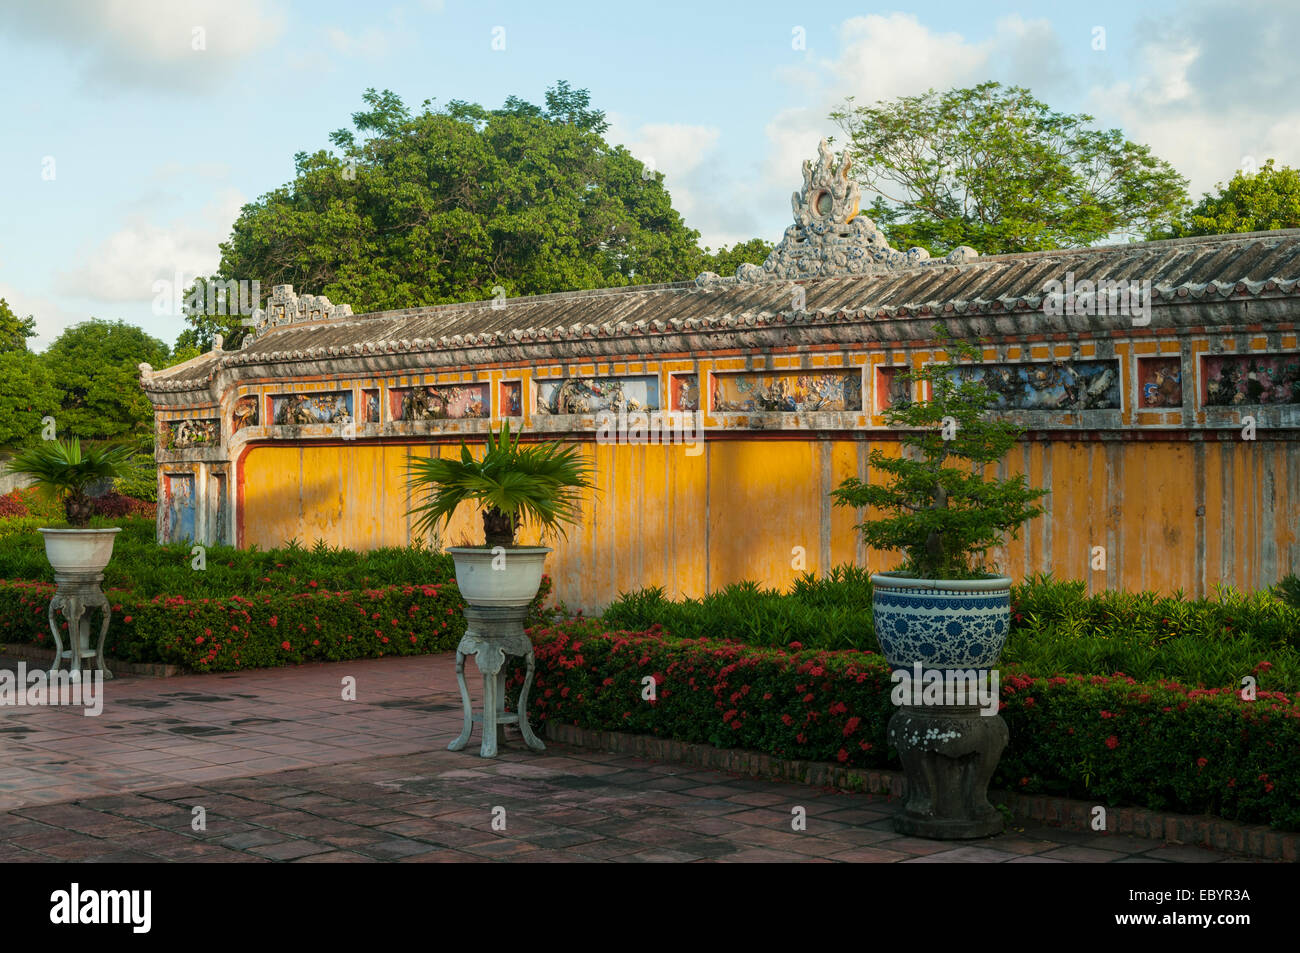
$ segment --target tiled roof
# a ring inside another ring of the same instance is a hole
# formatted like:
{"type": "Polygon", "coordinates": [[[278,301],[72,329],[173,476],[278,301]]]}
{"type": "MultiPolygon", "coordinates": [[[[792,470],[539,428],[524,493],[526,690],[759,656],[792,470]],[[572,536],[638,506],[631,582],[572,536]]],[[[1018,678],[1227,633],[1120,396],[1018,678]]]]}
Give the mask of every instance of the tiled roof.
{"type": "Polygon", "coordinates": [[[514,298],[502,304],[487,301],[372,313],[341,320],[304,321],[276,326],[240,351],[213,353],[151,375],[142,382],[147,390],[188,390],[204,384],[221,367],[385,353],[507,346],[527,342],[559,342],[597,338],[629,338],[673,332],[710,332],[757,326],[1042,310],[1048,281],[1076,281],[1151,281],[1153,307],[1266,295],[1300,296],[1300,229],[982,257],[963,264],[932,263],[871,274],[803,279],[804,305],[796,310],[791,281],[702,278],[696,281],[514,298]]]}

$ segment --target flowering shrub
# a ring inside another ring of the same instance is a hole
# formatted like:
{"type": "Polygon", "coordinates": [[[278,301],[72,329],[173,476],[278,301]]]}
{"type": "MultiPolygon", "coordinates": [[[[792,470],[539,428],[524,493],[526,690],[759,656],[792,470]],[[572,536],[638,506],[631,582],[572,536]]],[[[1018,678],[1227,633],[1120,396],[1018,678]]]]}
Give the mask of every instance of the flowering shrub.
{"type": "MultiPolygon", "coordinates": [[[[454,581],[427,585],[405,585],[340,592],[308,585],[306,591],[258,593],[253,599],[240,596],[194,599],[179,595],[149,597],[118,589],[106,589],[114,615],[104,647],[107,656],[130,662],[169,663],[200,671],[225,671],[299,663],[442,652],[454,648],[464,632],[463,602],[454,581]]],[[[0,641],[53,646],[48,625],[48,608],[55,586],[44,582],[0,580],[0,641]]],[[[540,605],[550,590],[550,578],[545,578],[533,607],[531,622],[544,618],[540,605]]]]}
{"type": "MultiPolygon", "coordinates": [[[[555,720],[593,730],[621,730],[725,747],[746,748],[788,758],[836,762],[855,767],[898,767],[897,755],[886,743],[886,726],[893,711],[887,665],[870,652],[759,648],[732,642],[674,639],[656,627],[644,632],[610,631],[593,619],[531,630],[538,667],[528,712],[535,723],[555,720]],[[646,677],[655,679],[655,701],[642,699],[646,677]]],[[[1124,675],[1032,677],[1002,671],[1002,712],[1012,736],[995,778],[996,787],[1090,799],[1110,805],[1134,804],[1154,809],[1202,813],[1300,831],[1300,700],[1280,692],[1259,691],[1257,701],[1244,701],[1230,690],[1190,688],[1171,682],[1144,685],[1124,675]]],[[[510,680],[513,703],[523,680],[522,667],[516,666],[510,680]]]]}

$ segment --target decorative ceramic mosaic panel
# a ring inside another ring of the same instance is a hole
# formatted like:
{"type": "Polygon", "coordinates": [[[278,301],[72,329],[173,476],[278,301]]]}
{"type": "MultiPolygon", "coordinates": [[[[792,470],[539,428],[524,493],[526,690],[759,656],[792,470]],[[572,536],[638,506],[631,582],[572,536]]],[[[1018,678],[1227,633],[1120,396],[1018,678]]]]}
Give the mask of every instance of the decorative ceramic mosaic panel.
{"type": "Polygon", "coordinates": [[[272,414],[275,425],[303,425],[327,423],[348,423],[353,421],[353,394],[348,392],[277,395],[272,397],[272,414]]]}
{"type": "Polygon", "coordinates": [[[1182,408],[1183,398],[1182,375],[1181,371],[1182,363],[1179,357],[1138,358],[1138,382],[1140,406],[1148,408],[1182,408]]]}
{"type": "Polygon", "coordinates": [[[505,417],[517,417],[522,416],[523,410],[522,383],[518,381],[506,381],[499,384],[499,415],[505,417]]]}
{"type": "Polygon", "coordinates": [[[220,438],[220,428],[219,421],[215,419],[187,419],[168,422],[165,426],[165,449],[170,450],[191,449],[218,445],[220,438]]]}
{"type": "Polygon", "coordinates": [[[485,383],[474,383],[417,387],[390,391],[391,411],[394,420],[420,420],[489,418],[490,414],[490,385],[485,383]]]}
{"type": "Polygon", "coordinates": [[[655,411],[660,409],[657,376],[550,379],[536,382],[537,400],[536,413],[565,415],[594,413],[606,410],[617,412],[655,411]]]}
{"type": "Polygon", "coordinates": [[[246,395],[236,400],[232,414],[232,425],[231,432],[236,433],[245,427],[258,426],[259,422],[259,398],[255,395],[246,395]]]}
{"type": "Polygon", "coordinates": [[[875,384],[875,408],[877,413],[891,407],[901,408],[911,402],[912,383],[901,378],[907,367],[902,365],[877,366],[875,384]]]}
{"type": "Polygon", "coordinates": [[[362,402],[360,410],[360,422],[367,423],[381,423],[381,415],[380,392],[376,389],[362,390],[362,402]]]}
{"type": "Polygon", "coordinates": [[[778,412],[857,411],[862,409],[861,374],[857,371],[841,371],[814,373],[803,372],[743,372],[712,375],[712,412],[778,412]]]}
{"type": "Polygon", "coordinates": [[[670,375],[670,395],[669,410],[690,412],[702,410],[700,397],[699,376],[695,374],[670,375]]]}
{"type": "Polygon", "coordinates": [[[1225,406],[1283,404],[1300,404],[1300,353],[1277,353],[1271,354],[1216,355],[1204,357],[1202,367],[1202,399],[1206,406],[1225,406]]]}
{"type": "Polygon", "coordinates": [[[999,396],[994,408],[1002,410],[1062,410],[1121,409],[1120,377],[1118,361],[1112,360],[1064,360],[1053,362],[1019,362],[962,366],[953,372],[956,379],[982,381],[999,396]]]}
{"type": "Polygon", "coordinates": [[[161,501],[163,514],[162,537],[166,542],[178,542],[184,540],[193,540],[195,535],[195,505],[194,484],[195,478],[193,474],[165,474],[163,481],[163,497],[161,501]]]}

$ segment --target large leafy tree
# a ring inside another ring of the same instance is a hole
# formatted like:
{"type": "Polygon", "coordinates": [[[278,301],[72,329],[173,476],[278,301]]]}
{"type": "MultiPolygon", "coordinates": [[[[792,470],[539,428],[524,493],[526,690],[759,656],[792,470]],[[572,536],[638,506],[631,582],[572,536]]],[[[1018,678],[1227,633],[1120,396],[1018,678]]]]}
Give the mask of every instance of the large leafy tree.
{"type": "Polygon", "coordinates": [[[937,256],[965,244],[984,254],[1085,246],[1109,237],[1141,235],[1171,222],[1188,203],[1185,180],[1167,163],[1151,154],[1149,147],[1126,140],[1120,130],[1090,129],[1091,116],[1061,114],[1033,97],[1028,89],[987,82],[977,86],[856,106],[851,98],[831,116],[846,133],[856,175],[867,191],[876,195],[868,210],[896,247],[922,246],[937,256]]]}
{"type": "Polygon", "coordinates": [[[138,364],[145,361],[159,368],[168,362],[169,350],[165,343],[124,322],[93,319],[67,328],[41,356],[51,382],[61,395],[60,406],[53,411],[59,436],[74,436],[91,440],[126,440],[151,449],[153,442],[153,407],[138,383],[138,364]]]}
{"type": "Polygon", "coordinates": [[[52,382],[46,366],[42,359],[24,348],[20,350],[0,350],[0,448],[11,448],[29,445],[40,439],[43,416],[58,413],[61,395],[52,382]]]}
{"type": "Polygon", "coordinates": [[[34,317],[18,317],[4,298],[0,298],[0,448],[11,448],[28,444],[39,438],[42,417],[55,411],[59,404],[59,397],[41,360],[27,349],[27,339],[36,334],[34,317]]]}
{"type": "Polygon", "coordinates": [[[1300,227],[1300,171],[1286,166],[1275,168],[1273,159],[1268,159],[1263,167],[1255,172],[1238,171],[1226,186],[1219,182],[1216,194],[1205,193],[1200,202],[1168,228],[1152,230],[1151,238],[1159,238],[1236,233],[1300,227]]]}
{"type": "Polygon", "coordinates": [[[27,350],[27,339],[36,335],[34,316],[21,318],[12,309],[5,299],[0,298],[0,353],[27,350]]]}
{"type": "MultiPolygon", "coordinates": [[[[352,115],[354,129],[340,129],[329,136],[336,150],[297,154],[295,179],[245,207],[224,244],[218,278],[258,280],[265,295],[274,284],[287,283],[364,311],[632,284],[688,279],[709,266],[695,231],[686,227],[663,186],[662,174],[649,170],[623,147],[607,144],[605,113],[591,106],[588,93],[562,82],[548,90],[543,107],[512,96],[497,110],[455,100],[436,110],[426,101],[416,114],[391,91],[366,91],[367,108],[352,115]]],[[[238,316],[189,314],[190,327],[176,346],[206,348],[217,331],[233,346],[247,331],[238,316]]]]}

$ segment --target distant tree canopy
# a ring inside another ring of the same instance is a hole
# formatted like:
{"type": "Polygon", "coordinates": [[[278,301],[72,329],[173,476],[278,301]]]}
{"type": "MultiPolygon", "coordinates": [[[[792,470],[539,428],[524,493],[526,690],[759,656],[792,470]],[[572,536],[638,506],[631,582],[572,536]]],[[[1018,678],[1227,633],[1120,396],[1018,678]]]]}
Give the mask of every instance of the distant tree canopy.
{"type": "Polygon", "coordinates": [[[36,335],[34,316],[21,318],[14,312],[5,299],[0,298],[0,353],[27,350],[27,339],[36,335]]]}
{"type": "Polygon", "coordinates": [[[1300,171],[1286,166],[1275,168],[1273,159],[1269,159],[1256,173],[1238,170],[1227,186],[1216,184],[1217,194],[1205,193],[1201,201],[1177,220],[1170,228],[1152,230],[1151,238],[1181,237],[1298,228],[1300,224],[1300,171]]]}
{"type": "Polygon", "coordinates": [[[1090,245],[1111,236],[1140,235],[1170,224],[1187,205],[1186,182],[1168,163],[1152,155],[1149,147],[1126,140],[1118,129],[1100,131],[1087,128],[1093,116],[1056,113],[1025,89],[988,82],[971,88],[899,98],[869,106],[855,106],[851,97],[831,116],[847,134],[856,177],[875,198],[865,211],[877,222],[895,247],[922,246],[937,256],[965,244],[984,255],[1090,245]]]}
{"type": "MultiPolygon", "coordinates": [[[[685,226],[658,174],[621,147],[607,144],[605,113],[591,107],[588,93],[560,82],[546,92],[544,108],[512,96],[497,110],[455,99],[435,111],[427,101],[416,115],[392,91],[367,90],[363,98],[369,108],[352,115],[354,130],[340,129],[329,136],[338,152],[298,153],[294,180],[245,206],[224,244],[217,279],[260,280],[264,295],[281,282],[349,304],[359,312],[491,298],[498,288],[512,296],[688,279],[759,253],[749,242],[711,254],[699,249],[697,232],[685,226]]],[[[219,331],[232,347],[247,333],[238,316],[186,314],[191,328],[177,341],[177,348],[206,348],[219,331]]]]}
{"type": "Polygon", "coordinates": [[[93,319],[66,329],[40,356],[58,399],[56,408],[51,411],[60,437],[75,435],[86,440],[129,440],[151,450],[153,445],[153,413],[151,403],[139,385],[138,364],[145,361],[161,368],[168,360],[169,350],[165,343],[128,324],[93,319]]]}

